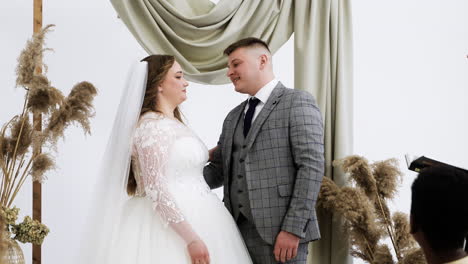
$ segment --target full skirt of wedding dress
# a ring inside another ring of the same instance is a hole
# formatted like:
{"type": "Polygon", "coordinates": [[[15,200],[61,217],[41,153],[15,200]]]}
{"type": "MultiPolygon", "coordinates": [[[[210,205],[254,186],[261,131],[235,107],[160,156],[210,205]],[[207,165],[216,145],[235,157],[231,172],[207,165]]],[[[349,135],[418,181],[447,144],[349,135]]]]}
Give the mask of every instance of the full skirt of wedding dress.
{"type": "MultiPolygon", "coordinates": [[[[170,226],[166,226],[161,219],[153,209],[153,205],[150,199],[146,197],[133,197],[127,201],[122,212],[120,228],[115,244],[110,250],[109,263],[122,264],[142,264],[167,263],[182,264],[191,263],[185,242],[180,237],[170,226]]],[[[207,246],[212,264],[237,264],[252,263],[239,231],[232,217],[218,197],[212,191],[206,191],[202,196],[199,189],[185,188],[181,189],[173,188],[172,193],[178,194],[174,197],[186,219],[207,246]]]]}

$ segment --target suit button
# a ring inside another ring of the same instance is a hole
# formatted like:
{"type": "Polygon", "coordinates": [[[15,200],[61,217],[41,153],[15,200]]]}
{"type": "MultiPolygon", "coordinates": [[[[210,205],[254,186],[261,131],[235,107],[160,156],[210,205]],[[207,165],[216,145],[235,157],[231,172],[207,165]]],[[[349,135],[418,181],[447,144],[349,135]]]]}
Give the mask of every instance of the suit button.
{"type": "Polygon", "coordinates": [[[244,192],[243,191],[239,189],[237,192],[240,193],[244,192]]]}
{"type": "Polygon", "coordinates": [[[244,206],[241,204],[240,203],[238,207],[241,208],[244,206]]]}
{"type": "Polygon", "coordinates": [[[238,160],[240,161],[238,162],[243,163],[244,161],[244,159],[242,158],[238,160]]]}
{"type": "Polygon", "coordinates": [[[243,176],[241,175],[237,175],[237,176],[240,180],[243,176]]]}
{"type": "Polygon", "coordinates": [[[245,148],[248,146],[244,145],[241,147],[245,149],[245,148]]]}

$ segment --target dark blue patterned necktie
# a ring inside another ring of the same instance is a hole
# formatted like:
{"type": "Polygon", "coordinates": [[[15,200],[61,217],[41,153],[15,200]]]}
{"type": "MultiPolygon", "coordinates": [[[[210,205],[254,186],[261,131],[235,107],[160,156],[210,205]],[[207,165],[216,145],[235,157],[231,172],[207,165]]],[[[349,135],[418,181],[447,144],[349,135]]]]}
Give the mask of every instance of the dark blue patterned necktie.
{"type": "Polygon", "coordinates": [[[244,137],[246,137],[250,129],[255,111],[256,106],[257,106],[260,101],[258,98],[252,97],[248,100],[249,105],[248,109],[245,115],[244,122],[244,127],[243,131],[244,137]]]}

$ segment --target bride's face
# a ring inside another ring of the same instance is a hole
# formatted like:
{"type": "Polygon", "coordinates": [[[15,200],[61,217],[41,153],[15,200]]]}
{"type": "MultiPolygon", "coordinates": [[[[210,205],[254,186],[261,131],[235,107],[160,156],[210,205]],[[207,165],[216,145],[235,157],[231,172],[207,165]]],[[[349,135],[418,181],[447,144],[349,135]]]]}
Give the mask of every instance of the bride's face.
{"type": "Polygon", "coordinates": [[[188,82],[185,80],[183,72],[181,66],[175,61],[171,68],[169,70],[163,81],[160,85],[159,90],[160,95],[165,99],[176,105],[178,105],[185,101],[187,97],[186,92],[186,87],[188,86],[188,82]]]}

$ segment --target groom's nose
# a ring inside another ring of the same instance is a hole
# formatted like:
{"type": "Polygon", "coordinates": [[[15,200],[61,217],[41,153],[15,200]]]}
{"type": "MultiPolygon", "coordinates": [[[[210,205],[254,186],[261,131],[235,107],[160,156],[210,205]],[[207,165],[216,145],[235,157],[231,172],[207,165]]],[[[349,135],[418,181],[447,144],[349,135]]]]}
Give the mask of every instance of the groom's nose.
{"type": "Polygon", "coordinates": [[[232,68],[229,68],[229,66],[226,74],[228,78],[229,77],[231,76],[233,72],[232,68]]]}

